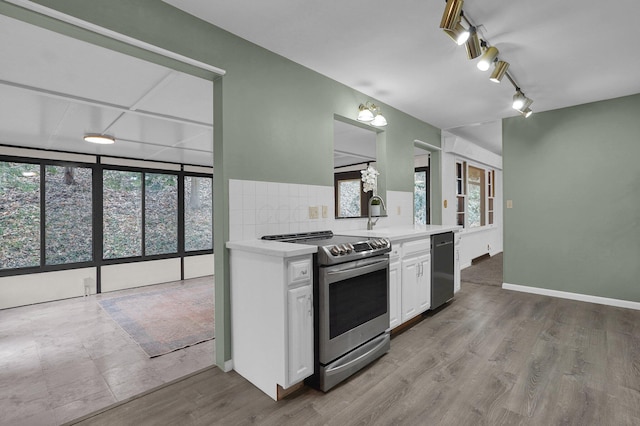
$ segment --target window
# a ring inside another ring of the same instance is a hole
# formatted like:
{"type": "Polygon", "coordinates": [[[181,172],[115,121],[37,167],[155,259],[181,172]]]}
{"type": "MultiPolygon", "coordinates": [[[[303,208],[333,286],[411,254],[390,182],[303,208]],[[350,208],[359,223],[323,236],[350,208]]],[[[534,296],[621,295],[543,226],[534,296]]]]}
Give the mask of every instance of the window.
{"type": "Polygon", "coordinates": [[[0,223],[0,269],[35,267],[40,265],[40,165],[34,164],[0,161],[0,223]]]}
{"type": "Polygon", "coordinates": [[[428,197],[429,181],[429,167],[421,167],[415,169],[414,174],[414,223],[421,225],[428,224],[430,223],[429,212],[429,201],[428,197]]]}
{"type": "Polygon", "coordinates": [[[465,215],[466,207],[465,209],[466,189],[466,162],[456,162],[456,193],[457,225],[465,227],[465,215]]]}
{"type": "Polygon", "coordinates": [[[484,226],[485,222],[485,173],[484,169],[471,166],[468,166],[467,197],[467,202],[468,224],[470,228],[484,226]]]}
{"type": "Polygon", "coordinates": [[[103,170],[103,259],[110,259],[142,256],[142,172],[112,170],[103,170]]]}
{"type": "Polygon", "coordinates": [[[357,217],[361,217],[368,214],[368,203],[371,196],[370,192],[364,193],[362,185],[362,175],[360,171],[353,171],[349,172],[334,173],[335,193],[336,217],[340,218],[357,217]]]}
{"type": "Polygon", "coordinates": [[[107,166],[98,164],[74,163],[64,160],[30,158],[26,160],[3,155],[0,159],[0,276],[69,269],[115,263],[125,263],[134,260],[180,257],[213,252],[213,180],[211,175],[181,171],[166,172],[142,168],[107,166]]]}
{"type": "Polygon", "coordinates": [[[187,176],[184,179],[185,196],[184,194],[185,230],[185,251],[210,250],[213,248],[213,227],[212,204],[213,196],[212,189],[213,179],[205,177],[187,176]]]}
{"type": "Polygon", "coordinates": [[[45,247],[46,265],[53,265],[92,261],[93,257],[92,234],[92,169],[88,167],[65,166],[47,165],[45,175],[45,247]]]}
{"type": "Polygon", "coordinates": [[[469,228],[475,228],[494,224],[495,171],[490,169],[486,170],[480,167],[473,166],[464,161],[456,161],[456,170],[457,224],[469,228]]]}
{"type": "Polygon", "coordinates": [[[174,253],[178,252],[178,209],[177,176],[167,174],[145,173],[145,248],[144,255],[148,256],[161,254],[174,253]]]}
{"type": "Polygon", "coordinates": [[[494,209],[495,187],[495,171],[490,169],[487,173],[487,190],[488,212],[488,224],[491,225],[494,223],[494,209]]]}

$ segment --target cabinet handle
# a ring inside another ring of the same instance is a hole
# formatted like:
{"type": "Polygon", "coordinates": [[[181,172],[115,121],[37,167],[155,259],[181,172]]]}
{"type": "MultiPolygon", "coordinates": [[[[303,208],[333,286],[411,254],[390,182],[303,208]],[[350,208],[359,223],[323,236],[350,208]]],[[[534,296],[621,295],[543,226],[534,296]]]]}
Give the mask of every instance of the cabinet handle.
{"type": "Polygon", "coordinates": [[[312,316],[313,308],[312,300],[312,296],[310,294],[307,299],[308,301],[308,315],[311,316],[312,316]]]}

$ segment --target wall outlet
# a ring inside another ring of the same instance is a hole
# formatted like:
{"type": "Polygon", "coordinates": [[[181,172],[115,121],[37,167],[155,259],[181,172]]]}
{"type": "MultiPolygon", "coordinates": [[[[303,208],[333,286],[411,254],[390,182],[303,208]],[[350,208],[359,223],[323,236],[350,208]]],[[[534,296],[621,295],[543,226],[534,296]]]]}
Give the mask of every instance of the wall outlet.
{"type": "Polygon", "coordinates": [[[513,201],[511,200],[507,200],[506,203],[506,208],[509,209],[513,208],[513,201]]]}
{"type": "Polygon", "coordinates": [[[318,208],[318,206],[310,206],[309,209],[309,219],[318,219],[319,215],[318,208]]]}
{"type": "Polygon", "coordinates": [[[487,246],[487,252],[490,252],[491,251],[491,247],[489,243],[487,246]]]}
{"type": "Polygon", "coordinates": [[[322,218],[328,218],[328,206],[324,205],[322,207],[322,218]]]}
{"type": "Polygon", "coordinates": [[[401,215],[401,206],[397,206],[397,213],[395,214],[400,215],[401,215]]]}

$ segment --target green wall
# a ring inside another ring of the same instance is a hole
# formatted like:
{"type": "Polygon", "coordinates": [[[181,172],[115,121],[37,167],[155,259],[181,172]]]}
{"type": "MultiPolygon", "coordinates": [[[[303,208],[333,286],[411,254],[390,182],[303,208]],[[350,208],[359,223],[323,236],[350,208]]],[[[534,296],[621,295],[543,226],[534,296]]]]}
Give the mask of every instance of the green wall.
{"type": "Polygon", "coordinates": [[[505,119],[503,125],[504,200],[513,200],[513,209],[504,208],[504,282],[514,284],[640,302],[640,135],[640,94],[536,114],[525,120],[520,117],[505,119]]]}
{"type": "MultiPolygon", "coordinates": [[[[157,0],[109,0],[41,0],[35,2],[81,19],[163,48],[226,70],[225,76],[214,81],[214,236],[216,283],[216,352],[218,366],[230,358],[229,333],[229,287],[228,254],[223,244],[228,240],[228,179],[241,179],[324,185],[333,185],[333,114],[355,119],[358,105],[369,100],[380,105],[389,123],[383,132],[386,143],[385,178],[387,190],[413,191],[413,140],[418,139],[440,147],[440,130],[352,89],[261,48],[157,0]]],[[[88,41],[109,47],[200,76],[202,72],[95,35],[15,7],[3,2],[0,6],[0,12],[88,41]]],[[[434,158],[432,188],[440,188],[439,152],[434,158]]],[[[434,207],[441,204],[441,193],[439,189],[432,194],[434,207]]],[[[433,223],[440,223],[440,209],[433,209],[433,223]]]]}

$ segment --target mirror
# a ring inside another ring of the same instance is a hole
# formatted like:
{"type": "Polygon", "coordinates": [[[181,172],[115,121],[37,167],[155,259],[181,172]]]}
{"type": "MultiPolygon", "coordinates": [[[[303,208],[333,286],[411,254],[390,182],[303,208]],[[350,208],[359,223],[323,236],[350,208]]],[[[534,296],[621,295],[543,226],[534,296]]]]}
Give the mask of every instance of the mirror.
{"type": "MultiPolygon", "coordinates": [[[[335,119],[334,124],[334,178],[335,218],[359,218],[368,216],[368,206],[369,198],[373,195],[371,191],[363,192],[361,172],[370,165],[380,172],[381,168],[378,160],[377,137],[377,129],[362,126],[347,119],[335,119]]],[[[378,176],[377,194],[383,194],[380,176],[378,176]]]]}

